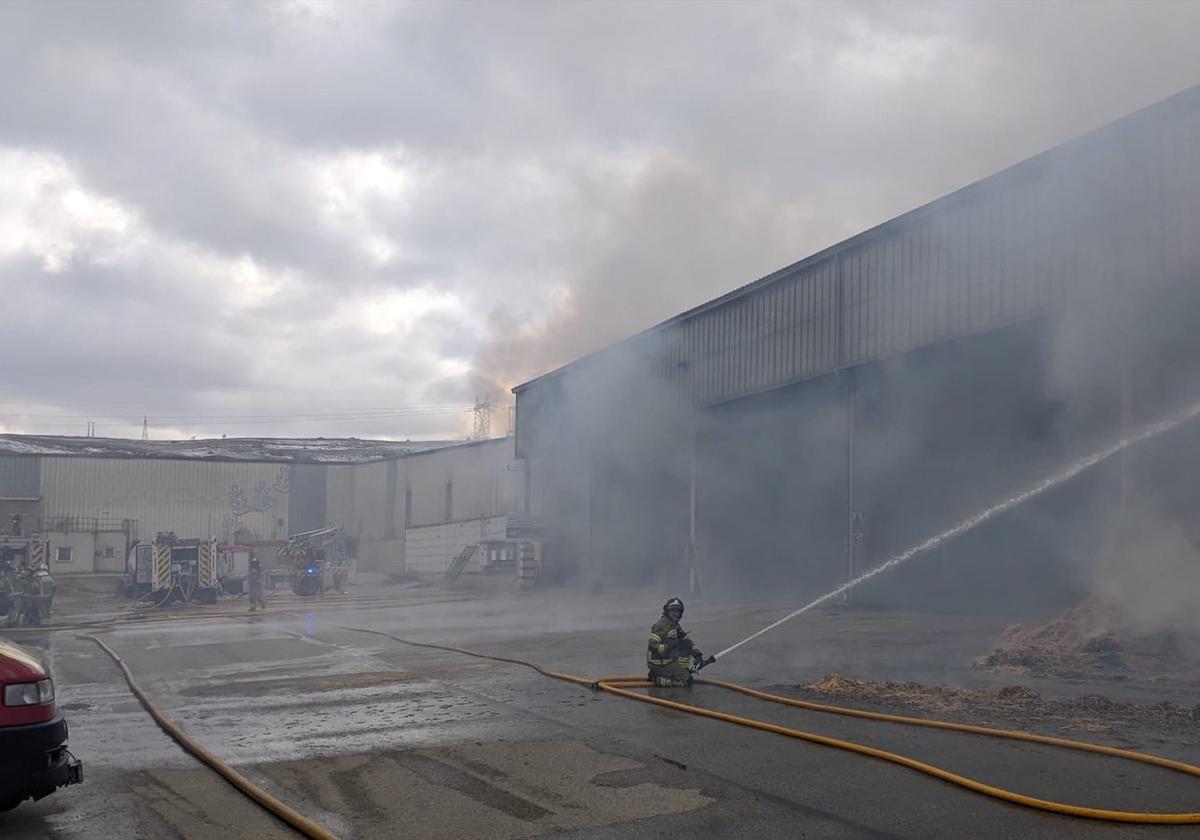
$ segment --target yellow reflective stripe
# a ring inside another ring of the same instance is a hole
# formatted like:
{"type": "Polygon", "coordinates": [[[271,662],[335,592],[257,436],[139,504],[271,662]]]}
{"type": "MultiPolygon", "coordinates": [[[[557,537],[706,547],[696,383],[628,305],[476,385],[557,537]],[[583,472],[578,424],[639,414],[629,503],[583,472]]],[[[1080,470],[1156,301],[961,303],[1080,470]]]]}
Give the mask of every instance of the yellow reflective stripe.
{"type": "Polygon", "coordinates": [[[655,633],[651,632],[649,638],[657,642],[662,642],[662,637],[655,633]]]}

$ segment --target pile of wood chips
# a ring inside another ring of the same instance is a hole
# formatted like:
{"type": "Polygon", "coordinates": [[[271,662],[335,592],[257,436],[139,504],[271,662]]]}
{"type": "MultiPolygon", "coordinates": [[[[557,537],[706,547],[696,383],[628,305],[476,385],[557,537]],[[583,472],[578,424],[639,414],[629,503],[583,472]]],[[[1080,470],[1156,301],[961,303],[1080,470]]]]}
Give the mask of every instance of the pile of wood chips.
{"type": "Polygon", "coordinates": [[[1190,708],[1166,702],[1150,705],[1117,702],[1097,693],[1064,700],[1046,699],[1026,686],[1014,685],[997,688],[971,689],[911,682],[876,682],[855,680],[833,672],[820,681],[800,686],[805,691],[826,697],[904,712],[915,712],[919,716],[989,725],[1012,726],[1014,722],[1022,728],[1056,728],[1066,733],[1107,732],[1134,724],[1165,730],[1194,733],[1200,729],[1200,706],[1190,708]]]}
{"type": "Polygon", "coordinates": [[[1030,628],[1020,624],[1010,626],[1001,635],[990,652],[974,661],[974,667],[1007,673],[1074,678],[1104,677],[1122,679],[1135,675],[1147,677],[1191,676],[1196,670],[1195,651],[1200,651],[1200,641],[1174,631],[1147,632],[1136,630],[1118,605],[1093,596],[1044,625],[1030,628]]]}

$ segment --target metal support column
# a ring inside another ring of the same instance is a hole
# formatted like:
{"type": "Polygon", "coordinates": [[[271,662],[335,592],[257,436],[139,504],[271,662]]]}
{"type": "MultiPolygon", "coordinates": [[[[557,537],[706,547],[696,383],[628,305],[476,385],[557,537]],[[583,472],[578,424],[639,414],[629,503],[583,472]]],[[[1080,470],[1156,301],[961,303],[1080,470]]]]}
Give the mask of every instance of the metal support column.
{"type": "MultiPolygon", "coordinates": [[[[844,371],[845,386],[846,442],[846,529],[845,550],[846,560],[845,573],[847,582],[853,579],[855,574],[855,540],[861,538],[861,531],[857,529],[855,524],[854,495],[855,422],[854,417],[854,380],[852,371],[844,371]]],[[[848,605],[851,601],[851,594],[848,589],[844,594],[843,602],[848,605]]]]}
{"type": "Polygon", "coordinates": [[[696,516],[697,502],[697,432],[694,426],[691,435],[689,482],[689,535],[688,544],[685,549],[685,556],[689,578],[689,589],[691,594],[696,594],[700,588],[699,572],[697,566],[696,532],[697,528],[696,516]]]}
{"type": "MultiPolygon", "coordinates": [[[[1132,426],[1132,386],[1131,363],[1128,341],[1125,341],[1121,349],[1119,396],[1120,406],[1119,437],[1122,441],[1129,433],[1132,426]]],[[[1119,507],[1123,520],[1126,515],[1129,492],[1129,466],[1130,450],[1126,448],[1119,453],[1119,507]]]]}

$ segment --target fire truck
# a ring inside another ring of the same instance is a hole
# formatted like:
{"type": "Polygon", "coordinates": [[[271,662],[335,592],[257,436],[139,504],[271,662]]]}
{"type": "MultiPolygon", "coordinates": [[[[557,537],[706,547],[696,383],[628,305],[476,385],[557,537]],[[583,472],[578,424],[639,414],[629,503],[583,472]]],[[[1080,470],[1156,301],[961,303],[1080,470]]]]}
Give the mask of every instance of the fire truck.
{"type": "Polygon", "coordinates": [[[158,606],[179,602],[215,603],[218,595],[217,559],[217,544],[215,539],[180,539],[172,532],[160,532],[153,542],[138,542],[131,548],[127,562],[127,594],[151,602],[158,606]]]}
{"type": "Polygon", "coordinates": [[[222,544],[217,546],[217,576],[220,588],[227,594],[238,595],[245,593],[249,569],[250,560],[255,557],[255,552],[252,547],[240,545],[222,544]]]}
{"type": "Polygon", "coordinates": [[[278,553],[281,560],[290,561],[292,567],[291,580],[293,592],[303,596],[319,595],[324,591],[341,590],[350,571],[352,560],[346,538],[340,528],[329,527],[290,536],[287,545],[278,553]]]}

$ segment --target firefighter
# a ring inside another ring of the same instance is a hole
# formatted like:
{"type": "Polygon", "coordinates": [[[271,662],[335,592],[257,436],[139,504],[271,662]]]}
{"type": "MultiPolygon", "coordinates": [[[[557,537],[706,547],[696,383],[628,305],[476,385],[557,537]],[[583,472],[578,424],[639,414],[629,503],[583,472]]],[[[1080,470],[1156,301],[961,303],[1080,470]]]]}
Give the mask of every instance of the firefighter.
{"type": "Polygon", "coordinates": [[[30,624],[39,625],[49,621],[53,601],[56,591],[56,583],[44,564],[28,571],[26,583],[27,598],[26,602],[30,610],[30,615],[26,623],[30,624]]]}
{"type": "Polygon", "coordinates": [[[266,605],[263,593],[263,575],[260,561],[256,558],[250,558],[248,574],[249,608],[252,613],[257,607],[261,607],[265,610],[266,605]]]}
{"type": "Polygon", "coordinates": [[[18,571],[8,559],[0,559],[0,604],[3,604],[5,612],[0,617],[6,626],[16,626],[20,620],[22,601],[22,591],[18,571]]]}
{"type": "Polygon", "coordinates": [[[684,611],[683,601],[676,597],[669,600],[662,607],[662,617],[651,627],[647,652],[648,678],[659,687],[681,687],[690,686],[692,682],[691,666],[693,662],[700,663],[704,661],[704,656],[694,645],[680,624],[684,611]]]}

